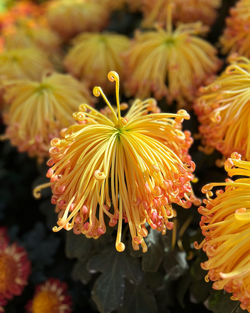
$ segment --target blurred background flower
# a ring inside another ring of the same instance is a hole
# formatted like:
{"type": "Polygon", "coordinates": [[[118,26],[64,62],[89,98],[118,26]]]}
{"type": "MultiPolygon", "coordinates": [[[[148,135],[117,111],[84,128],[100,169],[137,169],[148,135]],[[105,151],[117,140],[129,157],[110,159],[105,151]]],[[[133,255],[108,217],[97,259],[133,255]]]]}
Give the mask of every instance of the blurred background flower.
{"type": "Polygon", "coordinates": [[[84,81],[92,88],[96,85],[101,85],[107,93],[112,89],[112,85],[105,78],[110,69],[116,71],[123,77],[125,64],[120,55],[125,51],[126,51],[129,45],[129,39],[125,36],[113,33],[83,33],[76,37],[73,42],[73,46],[69,51],[64,61],[65,67],[71,74],[84,81]]]}
{"type": "Polygon", "coordinates": [[[37,286],[35,292],[33,299],[28,303],[26,308],[28,313],[72,313],[72,306],[71,297],[68,292],[66,283],[62,282],[57,279],[50,278],[45,282],[37,286]]]}
{"type": "Polygon", "coordinates": [[[16,243],[10,244],[6,229],[0,227],[0,306],[4,306],[11,299],[15,296],[20,295],[27,284],[28,278],[30,274],[31,268],[30,262],[27,255],[26,251],[16,243]]]}
{"type": "Polygon", "coordinates": [[[36,156],[41,161],[49,155],[49,149],[50,141],[53,137],[58,136],[61,129],[70,125],[74,121],[72,115],[78,108],[80,104],[86,102],[90,103],[91,99],[90,95],[84,84],[79,82],[69,75],[56,73],[50,75],[44,76],[40,82],[36,82],[28,80],[20,80],[9,82],[5,87],[4,99],[7,104],[4,120],[7,125],[6,134],[6,138],[10,139],[13,145],[18,147],[19,151],[26,151],[31,156],[36,156]]]}

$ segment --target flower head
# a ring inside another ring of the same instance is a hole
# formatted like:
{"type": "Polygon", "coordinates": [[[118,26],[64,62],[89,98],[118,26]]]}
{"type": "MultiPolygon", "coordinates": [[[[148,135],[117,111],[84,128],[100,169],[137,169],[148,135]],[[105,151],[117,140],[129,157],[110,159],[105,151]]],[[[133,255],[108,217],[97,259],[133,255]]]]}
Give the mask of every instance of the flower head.
{"type": "Polygon", "coordinates": [[[163,26],[168,18],[167,15],[167,8],[170,3],[174,4],[173,5],[173,19],[175,23],[177,22],[188,23],[200,21],[207,25],[212,25],[217,15],[217,10],[220,6],[222,1],[220,0],[185,0],[185,5],[182,0],[142,0],[142,9],[144,16],[143,26],[152,26],[156,22],[160,22],[163,26]]]}
{"type": "Polygon", "coordinates": [[[172,31],[171,20],[171,13],[169,8],[169,22],[166,30],[159,28],[157,30],[143,33],[138,33],[125,57],[127,68],[127,80],[125,83],[125,88],[129,94],[135,95],[141,98],[147,98],[152,92],[157,99],[166,96],[169,103],[175,100],[181,105],[186,101],[191,101],[193,100],[199,86],[211,77],[219,69],[220,62],[216,55],[216,49],[203,39],[199,38],[195,35],[202,29],[200,24],[187,24],[179,25],[175,31],[172,31]]]}
{"type": "Polygon", "coordinates": [[[55,0],[51,1],[48,7],[47,16],[49,24],[53,30],[57,31],[64,39],[68,39],[77,34],[84,31],[98,31],[104,28],[107,23],[108,19],[108,11],[103,8],[101,1],[95,0],[55,0]]]}
{"type": "Polygon", "coordinates": [[[20,151],[27,151],[30,156],[37,156],[40,160],[48,156],[49,152],[50,141],[53,137],[58,136],[61,129],[68,126],[74,121],[72,117],[73,112],[77,109],[80,103],[91,100],[90,96],[85,86],[69,75],[53,73],[52,75],[43,78],[40,83],[28,80],[20,80],[12,82],[6,86],[4,97],[6,102],[10,104],[10,108],[8,109],[5,117],[5,121],[7,125],[6,133],[6,137],[10,139],[13,145],[17,146],[20,151]]]}
{"type": "MultiPolygon", "coordinates": [[[[146,223],[164,234],[167,229],[172,229],[173,223],[169,220],[176,215],[171,204],[176,203],[185,208],[189,207],[194,203],[200,202],[194,196],[190,182],[193,178],[194,164],[188,154],[189,147],[192,142],[189,132],[181,132],[181,121],[190,117],[183,109],[176,114],[160,113],[153,99],[141,100],[135,100],[128,112],[123,118],[120,111],[124,106],[119,103],[119,75],[113,71],[108,74],[109,81],[116,81],[116,95],[117,109],[112,107],[100,87],[95,87],[93,91],[96,97],[102,95],[109,108],[109,114],[105,115],[86,104],[80,106],[80,111],[74,114],[78,124],[73,125],[61,133],[61,138],[52,139],[50,152],[51,158],[47,164],[52,167],[48,170],[47,175],[50,179],[53,195],[51,201],[56,207],[58,214],[58,227],[54,227],[54,231],[73,229],[75,234],[83,234],[91,238],[97,238],[106,232],[105,215],[109,218],[109,226],[117,226],[116,249],[121,252],[126,248],[121,240],[122,230],[122,222],[128,223],[132,239],[133,248],[137,250],[141,243],[144,253],[147,249],[144,239],[147,235],[146,223]]],[[[38,186],[34,191],[34,196],[39,197],[42,186],[38,186]]]]}
{"type": "Polygon", "coordinates": [[[235,153],[225,162],[225,168],[229,176],[244,176],[233,181],[229,179],[224,183],[212,183],[203,187],[203,192],[207,194],[207,198],[204,202],[205,206],[200,206],[199,211],[202,216],[200,224],[205,239],[200,245],[207,254],[208,260],[201,264],[203,269],[208,270],[206,280],[210,280],[214,281],[213,286],[214,289],[223,289],[232,294],[232,300],[240,300],[242,309],[247,309],[250,313],[250,162],[241,160],[239,154],[235,153]],[[224,186],[226,190],[216,190],[216,197],[212,197],[212,187],[224,186]]]}
{"type": "Polygon", "coordinates": [[[70,295],[68,294],[66,282],[65,284],[57,279],[49,279],[44,283],[37,286],[34,297],[28,304],[26,308],[28,313],[72,313],[72,304],[70,295]]]}
{"type": "Polygon", "coordinates": [[[73,48],[69,52],[65,59],[64,63],[68,71],[73,75],[84,80],[93,88],[97,84],[101,84],[105,89],[110,90],[110,84],[106,82],[105,77],[107,72],[114,69],[122,75],[124,70],[124,63],[121,57],[121,53],[127,49],[129,45],[129,39],[122,35],[107,33],[83,33],[75,39],[73,48]]]}
{"type": "Polygon", "coordinates": [[[8,49],[25,48],[29,48],[34,46],[38,48],[43,50],[44,52],[49,53],[54,52],[58,50],[60,46],[60,40],[57,34],[50,30],[46,24],[38,22],[35,22],[31,20],[23,20],[22,22],[18,23],[18,25],[2,32],[3,37],[4,41],[4,46],[8,49]]]}
{"type": "Polygon", "coordinates": [[[10,8],[6,11],[0,14],[0,30],[3,30],[8,28],[12,28],[17,22],[18,21],[29,18],[30,19],[35,19],[40,18],[43,13],[43,6],[37,5],[35,4],[31,1],[23,0],[19,0],[10,8]]]}
{"type": "Polygon", "coordinates": [[[237,2],[236,7],[232,8],[230,12],[230,16],[226,20],[226,27],[220,41],[222,48],[222,52],[225,53],[231,52],[236,52],[240,55],[250,58],[250,4],[249,0],[241,0],[237,2]]]}
{"type": "Polygon", "coordinates": [[[16,295],[20,295],[22,292],[27,282],[30,272],[30,262],[28,259],[26,251],[16,243],[10,244],[9,239],[4,229],[0,229],[0,306],[4,306],[8,300],[13,298],[16,295]]]}
{"type": "Polygon", "coordinates": [[[245,159],[250,160],[250,150],[249,119],[250,109],[249,105],[250,101],[250,61],[242,57],[232,60],[230,65],[226,69],[213,83],[201,89],[202,93],[194,107],[201,125],[199,129],[203,137],[203,143],[207,148],[212,147],[218,150],[227,157],[234,151],[239,152],[245,159]]]}
{"type": "Polygon", "coordinates": [[[6,50],[0,53],[0,75],[1,79],[27,79],[38,80],[42,77],[43,73],[47,71],[51,71],[53,67],[52,66],[47,57],[44,53],[35,48],[20,48],[18,49],[14,49],[6,50]]]}

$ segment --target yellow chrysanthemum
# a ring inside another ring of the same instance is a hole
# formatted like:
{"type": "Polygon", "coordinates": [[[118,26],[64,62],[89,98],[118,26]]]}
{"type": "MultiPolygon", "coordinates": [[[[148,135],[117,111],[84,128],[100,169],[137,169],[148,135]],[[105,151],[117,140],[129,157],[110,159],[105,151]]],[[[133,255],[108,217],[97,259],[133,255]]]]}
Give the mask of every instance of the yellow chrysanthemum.
{"type": "Polygon", "coordinates": [[[85,81],[90,87],[94,87],[96,85],[102,85],[106,92],[110,90],[110,84],[105,80],[106,73],[111,70],[115,70],[122,76],[124,69],[124,63],[121,57],[121,53],[127,49],[129,45],[129,40],[126,36],[110,33],[83,33],[75,39],[73,48],[69,52],[65,59],[64,63],[68,71],[73,75],[85,81]]]}
{"type": "Polygon", "coordinates": [[[239,178],[234,181],[229,179],[224,183],[212,183],[203,187],[203,191],[208,197],[204,200],[205,206],[199,207],[199,212],[203,215],[200,222],[202,232],[205,237],[204,241],[200,245],[206,253],[208,257],[207,261],[201,264],[202,268],[209,271],[206,280],[210,280],[214,281],[213,288],[219,290],[224,288],[227,292],[232,293],[232,300],[240,300],[242,309],[246,309],[250,312],[250,161],[241,161],[239,154],[235,153],[225,162],[225,168],[229,176],[243,176],[243,178],[239,178]],[[210,189],[218,186],[225,186],[225,190],[216,190],[216,198],[211,198],[213,194],[210,189]]]}
{"type": "MultiPolygon", "coordinates": [[[[51,185],[53,194],[51,202],[55,204],[58,215],[58,227],[54,227],[54,231],[73,229],[76,234],[83,234],[91,238],[97,238],[106,232],[105,215],[110,219],[109,225],[114,226],[118,224],[116,243],[116,249],[121,252],[125,249],[125,245],[121,242],[122,228],[122,222],[128,223],[132,239],[133,248],[137,250],[141,243],[144,253],[147,249],[144,239],[147,235],[146,223],[165,234],[166,229],[171,229],[174,224],[168,220],[176,215],[171,203],[176,203],[185,208],[190,207],[192,203],[200,203],[194,196],[190,182],[193,178],[194,164],[188,154],[189,147],[192,142],[189,132],[181,132],[181,121],[190,117],[183,109],[176,114],[158,113],[154,98],[143,101],[136,99],[125,117],[121,117],[121,106],[119,100],[119,75],[113,71],[108,74],[109,81],[116,81],[116,91],[117,111],[111,106],[100,87],[95,87],[93,92],[96,97],[102,95],[109,108],[110,113],[105,115],[89,106],[84,104],[80,106],[80,111],[75,114],[75,119],[80,123],[69,127],[61,133],[61,138],[52,139],[50,152],[51,158],[47,164],[52,167],[48,170],[47,176],[51,181],[46,186],[51,185]]],[[[40,190],[45,186],[39,186],[33,191],[36,197],[40,197],[40,190]]]]}
{"type": "Polygon", "coordinates": [[[51,30],[45,25],[28,20],[24,20],[15,27],[8,29],[3,32],[4,44],[7,49],[25,48],[29,48],[35,46],[43,50],[44,52],[49,53],[54,52],[58,50],[60,46],[60,40],[58,36],[51,30]]]}
{"type": "Polygon", "coordinates": [[[4,80],[9,79],[27,79],[38,80],[42,77],[44,73],[52,70],[53,68],[46,55],[42,52],[35,48],[21,48],[17,49],[13,49],[2,51],[0,54],[0,78],[4,80]]]}
{"type": "Polygon", "coordinates": [[[138,33],[134,41],[125,56],[128,76],[125,84],[125,88],[129,94],[135,95],[141,98],[147,98],[151,93],[158,99],[165,96],[170,104],[174,100],[182,104],[186,101],[192,101],[197,92],[197,88],[214,74],[219,67],[220,62],[216,55],[216,49],[209,43],[194,35],[201,31],[201,24],[191,24],[181,25],[174,31],[172,31],[170,13],[169,9],[169,23],[167,29],[158,28],[157,30],[144,33],[138,33]]]}
{"type": "Polygon", "coordinates": [[[222,36],[220,40],[222,47],[222,52],[225,53],[232,52],[236,52],[243,56],[250,58],[250,0],[241,0],[237,2],[236,7],[231,9],[230,15],[226,20],[226,27],[222,36]]]}
{"type": "Polygon", "coordinates": [[[48,77],[44,77],[40,82],[36,82],[28,80],[21,80],[12,82],[6,86],[4,97],[6,102],[11,105],[5,117],[5,121],[7,125],[6,133],[6,137],[10,139],[13,145],[17,146],[20,151],[27,151],[30,156],[37,156],[40,160],[48,156],[50,141],[53,137],[58,136],[61,129],[70,125],[73,121],[72,114],[82,102],[91,99],[85,86],[69,75],[55,73],[48,77]]]}
{"type": "Polygon", "coordinates": [[[163,26],[166,22],[167,18],[167,8],[170,3],[173,4],[173,19],[175,23],[177,22],[188,23],[200,21],[207,25],[212,25],[217,15],[217,10],[220,6],[222,1],[220,0],[185,0],[185,4],[182,0],[142,0],[142,10],[144,14],[143,26],[152,26],[156,22],[160,22],[163,26]]]}
{"type": "Polygon", "coordinates": [[[250,160],[250,136],[249,131],[250,123],[249,119],[250,113],[250,62],[248,59],[241,57],[232,60],[230,65],[226,69],[213,83],[201,89],[202,93],[194,107],[201,125],[199,129],[203,137],[203,143],[208,149],[212,147],[218,150],[227,157],[234,151],[239,152],[245,159],[250,160]]]}
{"type": "Polygon", "coordinates": [[[57,31],[64,39],[68,39],[77,34],[84,31],[98,31],[104,28],[107,23],[108,19],[108,10],[105,10],[101,1],[97,0],[54,0],[49,3],[47,15],[48,20],[49,24],[53,30],[57,31]]]}
{"type": "Polygon", "coordinates": [[[50,278],[44,283],[36,287],[36,291],[34,297],[28,304],[26,307],[26,312],[29,313],[72,313],[72,303],[70,295],[68,294],[67,285],[57,279],[50,278]]]}

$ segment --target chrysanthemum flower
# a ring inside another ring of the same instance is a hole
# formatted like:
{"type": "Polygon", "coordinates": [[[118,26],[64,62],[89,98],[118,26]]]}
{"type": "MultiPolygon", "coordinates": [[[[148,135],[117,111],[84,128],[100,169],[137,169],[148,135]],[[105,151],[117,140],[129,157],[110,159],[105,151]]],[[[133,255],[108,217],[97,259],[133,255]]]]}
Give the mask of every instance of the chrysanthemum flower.
{"type": "Polygon", "coordinates": [[[230,65],[226,69],[213,83],[201,89],[202,93],[194,107],[201,125],[199,129],[203,137],[203,145],[208,148],[214,147],[227,157],[234,151],[239,152],[245,159],[250,160],[250,136],[249,132],[250,98],[250,61],[243,57],[232,60],[230,65]]]}
{"type": "MultiPolygon", "coordinates": [[[[47,173],[53,193],[51,202],[56,205],[56,210],[58,214],[58,227],[54,227],[54,231],[73,229],[74,233],[83,234],[90,238],[97,238],[106,232],[105,215],[109,218],[109,225],[114,226],[118,224],[116,242],[116,249],[121,252],[126,248],[121,240],[122,232],[122,222],[128,223],[132,239],[133,248],[137,250],[141,244],[143,251],[148,250],[144,240],[147,235],[146,223],[164,234],[167,229],[171,229],[173,225],[169,220],[176,215],[171,204],[176,203],[185,208],[191,207],[192,203],[198,204],[199,200],[194,196],[190,182],[193,178],[194,165],[188,152],[192,139],[189,132],[181,132],[181,121],[190,117],[184,109],[175,114],[159,113],[153,98],[143,101],[136,99],[125,117],[121,117],[121,106],[119,100],[119,75],[113,71],[108,74],[109,81],[116,81],[116,94],[117,110],[112,107],[100,87],[95,87],[93,92],[96,97],[102,95],[110,110],[110,114],[105,115],[89,106],[84,104],[80,106],[80,111],[74,115],[79,124],[74,125],[62,131],[61,138],[54,138],[51,143],[49,166],[51,166],[47,173]]],[[[42,186],[38,186],[34,191],[34,196],[39,197],[42,186]]]]}
{"type": "Polygon", "coordinates": [[[121,53],[127,49],[129,45],[129,40],[126,36],[110,33],[84,33],[75,38],[74,45],[66,57],[64,63],[68,71],[73,75],[85,81],[90,87],[94,87],[96,85],[102,85],[106,92],[110,90],[110,84],[105,80],[106,73],[111,70],[115,70],[122,76],[124,69],[124,63],[121,57],[121,53]]]}
{"type": "Polygon", "coordinates": [[[0,29],[3,30],[6,28],[10,28],[11,27],[19,20],[28,18],[32,18],[36,19],[42,15],[44,10],[43,11],[43,6],[39,5],[37,5],[31,1],[21,0],[15,2],[15,5],[14,5],[9,9],[1,14],[0,15],[0,29]]]}
{"type": "Polygon", "coordinates": [[[59,50],[60,44],[60,40],[57,34],[55,33],[42,23],[37,23],[33,21],[29,20],[21,21],[17,26],[10,28],[12,29],[7,29],[2,33],[5,47],[8,49],[25,48],[29,48],[35,46],[40,49],[47,53],[55,52],[55,51],[59,50]]]}
{"type": "Polygon", "coordinates": [[[70,295],[68,294],[67,285],[57,279],[48,279],[46,282],[38,286],[37,286],[34,297],[28,304],[26,308],[28,313],[68,313],[72,312],[72,304],[70,295]]]}
{"type": "Polygon", "coordinates": [[[222,47],[222,52],[225,53],[232,52],[236,52],[241,55],[250,58],[250,0],[241,0],[237,2],[236,7],[232,8],[230,12],[230,16],[226,20],[226,27],[222,36],[220,40],[222,47]]]}
{"type": "Polygon", "coordinates": [[[5,121],[7,125],[6,133],[6,137],[10,139],[13,145],[17,146],[20,151],[27,151],[30,156],[37,156],[40,160],[47,156],[50,144],[50,140],[54,137],[59,135],[59,131],[63,128],[68,126],[74,121],[72,115],[82,102],[90,100],[90,96],[85,86],[69,75],[53,73],[51,76],[45,77],[40,82],[36,82],[28,80],[21,80],[12,82],[6,86],[4,97],[6,102],[11,105],[5,117],[5,121]]]}
{"type": "Polygon", "coordinates": [[[218,290],[223,289],[232,294],[232,300],[240,300],[242,309],[246,309],[250,312],[250,161],[241,161],[239,154],[235,153],[225,162],[225,168],[229,176],[243,176],[243,178],[239,178],[234,181],[229,179],[224,183],[212,183],[203,187],[203,191],[207,196],[208,199],[204,200],[205,206],[200,206],[199,211],[202,215],[200,225],[205,238],[199,247],[202,247],[208,256],[208,260],[201,264],[203,269],[208,270],[208,274],[205,279],[214,281],[213,288],[218,290]],[[217,190],[215,199],[211,190],[211,189],[218,186],[225,186],[225,190],[217,190]]]}
{"type": "Polygon", "coordinates": [[[209,43],[195,35],[202,30],[200,23],[194,24],[179,25],[175,31],[172,31],[171,20],[171,14],[169,10],[169,23],[166,30],[159,28],[157,30],[143,33],[137,33],[133,43],[125,56],[127,69],[127,80],[125,83],[125,88],[129,94],[135,95],[141,98],[147,98],[152,92],[157,99],[165,96],[170,104],[174,100],[182,104],[186,101],[191,101],[193,100],[199,86],[211,77],[219,68],[220,62],[216,55],[216,49],[209,43]]]}
{"type": "Polygon", "coordinates": [[[13,298],[16,295],[20,295],[22,292],[27,282],[30,272],[30,262],[28,259],[26,251],[15,243],[9,245],[9,240],[7,236],[6,231],[1,229],[0,232],[0,306],[4,306],[8,300],[13,298]]]}
{"type": "Polygon", "coordinates": [[[142,0],[142,10],[144,14],[143,26],[152,26],[156,22],[160,22],[163,26],[166,22],[167,18],[167,8],[170,3],[173,4],[173,19],[175,23],[177,22],[188,23],[200,21],[207,25],[212,25],[217,15],[217,10],[220,6],[222,1],[220,0],[185,0],[185,2],[182,0],[142,0]]]}
{"type": "Polygon", "coordinates": [[[42,52],[35,48],[22,48],[17,49],[6,50],[0,53],[0,79],[26,79],[39,80],[42,76],[44,72],[51,71],[53,68],[46,55],[42,52]]]}
{"type": "Polygon", "coordinates": [[[53,30],[57,31],[64,39],[68,39],[77,34],[84,31],[98,31],[104,28],[108,21],[108,11],[103,8],[101,1],[97,0],[55,0],[50,2],[48,9],[47,16],[49,24],[53,30]]]}

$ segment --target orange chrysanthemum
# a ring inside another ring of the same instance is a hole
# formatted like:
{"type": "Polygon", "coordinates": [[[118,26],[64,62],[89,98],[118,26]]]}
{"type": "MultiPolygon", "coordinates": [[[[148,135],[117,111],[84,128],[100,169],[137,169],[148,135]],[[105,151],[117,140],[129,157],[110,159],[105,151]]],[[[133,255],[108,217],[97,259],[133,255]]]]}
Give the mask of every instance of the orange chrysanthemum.
{"type": "Polygon", "coordinates": [[[129,45],[129,40],[126,36],[110,33],[83,33],[75,39],[73,48],[69,52],[64,61],[65,66],[71,74],[85,81],[90,87],[94,87],[96,85],[102,85],[106,91],[110,91],[110,85],[105,78],[106,73],[111,70],[115,70],[122,76],[124,69],[124,63],[121,57],[121,53],[127,49],[129,45]]]}
{"type": "Polygon", "coordinates": [[[70,295],[68,294],[67,285],[57,279],[49,279],[44,283],[38,286],[37,287],[33,299],[28,303],[26,307],[27,313],[72,313],[72,303],[70,295]]]}
{"type": "Polygon", "coordinates": [[[212,147],[218,150],[227,157],[234,151],[239,152],[245,159],[250,160],[250,137],[249,130],[250,100],[250,62],[248,59],[241,57],[232,60],[230,65],[226,69],[213,83],[201,89],[202,93],[194,107],[201,125],[199,129],[203,137],[203,143],[208,151],[212,147]]]}
{"type": "Polygon", "coordinates": [[[27,79],[38,80],[42,77],[44,73],[53,69],[53,67],[44,53],[35,48],[20,48],[18,49],[14,49],[6,50],[0,53],[0,77],[2,80],[11,79],[27,79]]]}
{"type": "Polygon", "coordinates": [[[198,87],[212,76],[219,68],[220,62],[216,55],[216,49],[210,44],[195,35],[203,29],[199,23],[193,24],[179,25],[175,31],[172,31],[171,21],[170,16],[171,14],[169,9],[169,23],[167,29],[158,28],[157,30],[144,33],[137,33],[133,43],[125,56],[127,68],[127,80],[125,83],[125,88],[129,94],[136,95],[137,97],[144,98],[148,97],[151,93],[158,99],[165,96],[170,104],[174,99],[182,105],[186,101],[192,101],[196,94],[198,87]]]}
{"type": "Polygon", "coordinates": [[[43,6],[37,5],[30,1],[23,0],[19,0],[7,11],[0,14],[0,30],[3,30],[7,28],[13,27],[16,23],[18,21],[29,18],[34,19],[40,18],[43,13],[43,6]]]}
{"type": "Polygon", "coordinates": [[[142,0],[142,10],[144,14],[143,26],[153,26],[154,22],[158,22],[165,25],[167,19],[167,8],[170,3],[173,4],[173,18],[174,22],[190,23],[200,21],[207,25],[212,25],[214,21],[217,16],[217,10],[220,6],[222,1],[220,0],[185,0],[185,4],[182,0],[142,0]]]}
{"type": "Polygon", "coordinates": [[[54,0],[49,3],[47,15],[48,20],[49,24],[53,30],[57,31],[64,39],[68,39],[75,35],[84,31],[98,31],[104,28],[108,21],[108,10],[105,10],[101,1],[97,0],[54,0]]]}
{"type": "Polygon", "coordinates": [[[6,233],[6,229],[0,229],[0,306],[4,306],[8,300],[12,299],[16,295],[20,295],[22,292],[27,282],[30,272],[30,262],[28,259],[26,251],[16,243],[10,244],[9,239],[6,233]]]}
{"type": "MultiPolygon", "coordinates": [[[[93,92],[96,97],[102,95],[109,108],[109,114],[104,115],[86,104],[80,106],[80,111],[74,115],[78,124],[71,126],[61,133],[61,138],[52,139],[50,152],[51,158],[47,164],[52,167],[47,172],[53,194],[51,202],[56,205],[58,215],[58,227],[54,227],[54,231],[73,229],[76,234],[83,234],[91,238],[97,238],[106,232],[105,215],[110,219],[109,225],[114,226],[118,224],[116,242],[116,249],[121,252],[125,249],[125,245],[121,242],[122,228],[122,222],[128,223],[132,239],[133,248],[138,251],[140,243],[144,252],[148,251],[144,239],[147,235],[146,223],[164,234],[167,229],[171,229],[173,225],[169,220],[177,214],[172,207],[173,202],[185,208],[191,207],[192,203],[198,204],[199,200],[194,196],[190,182],[193,178],[193,171],[195,167],[188,152],[192,139],[189,132],[181,132],[181,124],[184,119],[189,119],[187,112],[181,109],[177,114],[159,113],[154,99],[140,100],[135,100],[125,117],[121,117],[121,106],[119,100],[119,75],[113,71],[108,74],[109,81],[116,81],[116,92],[117,110],[111,106],[100,87],[95,87],[93,92]]],[[[39,197],[42,186],[38,186],[34,191],[34,196],[39,197]]]]}
{"type": "Polygon", "coordinates": [[[73,121],[72,114],[82,102],[91,100],[89,93],[85,86],[69,75],[53,73],[51,76],[44,77],[41,82],[28,81],[22,80],[11,82],[6,87],[4,96],[5,100],[10,106],[5,117],[5,121],[7,125],[6,133],[6,137],[10,139],[13,145],[17,146],[20,151],[27,151],[30,156],[36,156],[41,160],[45,157],[47,157],[51,138],[58,136],[61,129],[70,125],[73,121]]]}
{"type": "Polygon", "coordinates": [[[236,7],[232,8],[230,12],[230,16],[226,20],[226,27],[222,36],[220,40],[222,47],[222,52],[225,53],[232,52],[236,52],[243,56],[250,58],[250,0],[241,0],[237,2],[236,7]]]}
{"type": "Polygon", "coordinates": [[[223,289],[232,294],[232,300],[240,300],[242,309],[246,309],[250,312],[250,161],[241,161],[239,154],[235,153],[225,162],[225,168],[229,176],[243,176],[243,178],[239,178],[234,181],[229,179],[224,183],[212,183],[204,186],[202,190],[208,196],[204,202],[205,206],[200,206],[199,211],[202,216],[200,224],[205,239],[200,245],[206,253],[208,257],[207,261],[201,264],[203,269],[208,270],[206,280],[210,280],[214,281],[213,286],[214,289],[223,289]],[[225,186],[225,190],[216,190],[216,198],[212,198],[212,187],[225,186]]]}

